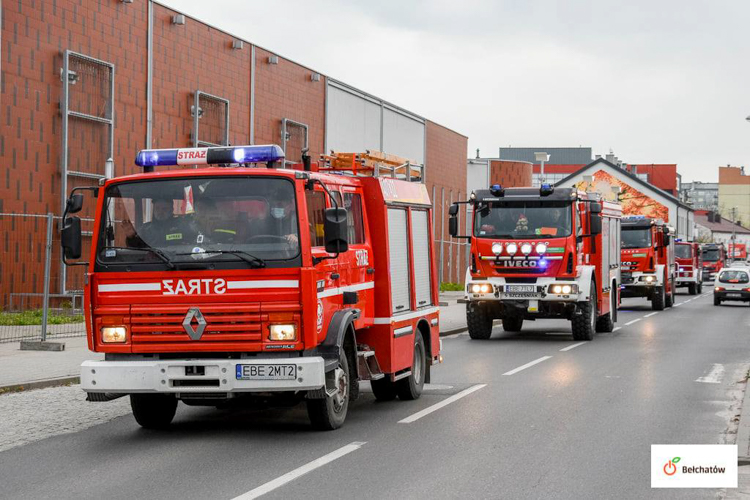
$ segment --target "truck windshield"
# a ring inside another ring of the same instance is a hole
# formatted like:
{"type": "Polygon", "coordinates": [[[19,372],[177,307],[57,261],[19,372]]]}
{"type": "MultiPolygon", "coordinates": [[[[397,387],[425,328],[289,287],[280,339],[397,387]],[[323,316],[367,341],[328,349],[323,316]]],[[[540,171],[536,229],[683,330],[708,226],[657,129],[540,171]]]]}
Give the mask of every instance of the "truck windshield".
{"type": "Polygon", "coordinates": [[[715,262],[719,261],[720,257],[720,253],[718,249],[705,249],[702,253],[703,261],[710,262],[715,262]]]}
{"type": "Polygon", "coordinates": [[[530,201],[502,201],[478,205],[475,213],[474,230],[474,235],[483,238],[526,238],[559,237],[571,235],[572,203],[563,201],[557,202],[528,200],[530,201]]]}
{"type": "Polygon", "coordinates": [[[675,246],[675,257],[681,259],[688,259],[692,258],[692,254],[690,245],[683,245],[679,244],[675,246]]]}
{"type": "Polygon", "coordinates": [[[651,232],[650,228],[628,228],[623,226],[621,233],[621,248],[646,248],[651,246],[651,232]]]}
{"type": "Polygon", "coordinates": [[[158,266],[174,269],[181,263],[203,264],[217,268],[278,267],[291,267],[299,258],[299,232],[294,187],[290,180],[268,177],[197,177],[119,183],[107,188],[97,245],[97,264],[120,271],[119,265],[127,264],[130,269],[138,269],[132,265],[146,265],[148,270],[158,266]]]}

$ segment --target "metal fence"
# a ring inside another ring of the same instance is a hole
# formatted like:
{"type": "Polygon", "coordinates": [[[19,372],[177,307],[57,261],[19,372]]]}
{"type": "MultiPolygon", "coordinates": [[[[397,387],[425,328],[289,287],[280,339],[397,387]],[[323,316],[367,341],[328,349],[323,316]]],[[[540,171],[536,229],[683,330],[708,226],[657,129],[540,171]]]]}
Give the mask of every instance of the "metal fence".
{"type": "Polygon", "coordinates": [[[64,276],[59,241],[59,229],[60,217],[49,214],[20,214],[0,213],[0,289],[2,304],[0,311],[0,343],[23,340],[48,340],[65,337],[85,336],[82,299],[83,279],[82,270],[64,276]]]}

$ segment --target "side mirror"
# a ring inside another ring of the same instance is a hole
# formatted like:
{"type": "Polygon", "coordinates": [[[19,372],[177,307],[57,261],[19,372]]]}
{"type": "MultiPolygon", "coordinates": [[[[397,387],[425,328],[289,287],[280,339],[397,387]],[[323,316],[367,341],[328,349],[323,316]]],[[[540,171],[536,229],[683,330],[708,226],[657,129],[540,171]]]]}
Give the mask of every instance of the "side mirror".
{"type": "Polygon", "coordinates": [[[324,236],[326,253],[342,253],[348,250],[347,210],[344,208],[327,208],[324,213],[324,236]]]}
{"type": "Polygon", "coordinates": [[[458,233],[458,220],[456,215],[452,214],[451,215],[449,219],[449,235],[452,237],[457,237],[458,233]]]}
{"type": "Polygon", "coordinates": [[[602,233],[602,219],[600,215],[596,213],[592,213],[590,220],[590,234],[595,235],[602,233]]]}
{"type": "Polygon", "coordinates": [[[81,257],[82,238],[81,233],[81,222],[79,217],[70,217],[65,219],[61,232],[61,245],[66,259],[77,259],[81,257]]]}
{"type": "Polygon", "coordinates": [[[84,199],[82,193],[75,193],[71,194],[67,201],[67,205],[66,207],[67,213],[78,213],[82,208],[84,199]]]}
{"type": "Polygon", "coordinates": [[[451,217],[453,217],[457,216],[459,207],[458,208],[458,204],[454,203],[449,207],[449,211],[448,212],[451,217]]]}
{"type": "Polygon", "coordinates": [[[670,244],[671,239],[671,235],[668,234],[668,232],[664,234],[664,246],[669,246],[670,244]]]}

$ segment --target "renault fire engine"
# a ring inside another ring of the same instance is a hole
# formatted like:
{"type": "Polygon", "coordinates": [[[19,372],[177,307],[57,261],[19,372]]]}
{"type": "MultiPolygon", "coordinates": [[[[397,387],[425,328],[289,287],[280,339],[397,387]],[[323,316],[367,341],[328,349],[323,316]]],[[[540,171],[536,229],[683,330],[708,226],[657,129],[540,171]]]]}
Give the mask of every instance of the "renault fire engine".
{"type": "Polygon", "coordinates": [[[327,163],[314,165],[306,155],[299,169],[274,168],[285,158],[279,145],[146,150],[137,154],[136,164],[145,168],[143,173],[107,180],[96,190],[96,217],[89,262],[69,262],[82,254],[81,218],[68,215],[82,210],[84,188],[74,189],[67,202],[61,239],[67,264],[85,264],[85,316],[90,350],[104,354],[104,360],[83,362],[80,382],[90,401],[106,401],[129,394],[135,419],[142,427],[159,428],[171,423],[179,400],[190,405],[228,406],[235,403],[278,402],[285,405],[305,401],[313,427],[335,430],[344,423],[350,402],[359,395],[359,380],[370,380],[376,399],[418,399],[435,363],[441,362],[438,317],[438,287],[434,266],[431,203],[423,182],[423,169],[400,166],[390,158],[353,154],[327,157],[327,163]],[[154,172],[154,166],[203,166],[154,172]]]}
{"type": "Polygon", "coordinates": [[[457,216],[460,204],[451,205],[449,228],[452,236],[471,240],[471,262],[466,274],[467,321],[470,337],[474,339],[487,339],[492,335],[493,320],[501,318],[504,331],[519,332],[525,320],[562,317],[571,320],[573,337],[577,340],[591,340],[596,332],[612,332],[616,320],[620,279],[619,244],[621,209],[619,204],[603,201],[598,194],[544,184],[539,188],[504,188],[495,184],[488,190],[476,190],[467,202],[471,207],[471,236],[458,236],[457,216]]]}
{"type": "Polygon", "coordinates": [[[701,251],[703,262],[703,279],[706,280],[713,281],[720,270],[726,266],[727,253],[723,243],[709,243],[701,246],[701,251]]]}
{"type": "Polygon", "coordinates": [[[663,220],[650,218],[638,215],[633,215],[622,218],[621,252],[622,266],[622,297],[644,297],[651,301],[653,310],[661,310],[674,304],[676,280],[676,270],[674,243],[669,226],[663,220]]]}
{"type": "Polygon", "coordinates": [[[678,267],[676,281],[676,287],[688,287],[690,296],[702,293],[703,272],[702,257],[699,244],[693,242],[675,241],[675,259],[678,267]]]}

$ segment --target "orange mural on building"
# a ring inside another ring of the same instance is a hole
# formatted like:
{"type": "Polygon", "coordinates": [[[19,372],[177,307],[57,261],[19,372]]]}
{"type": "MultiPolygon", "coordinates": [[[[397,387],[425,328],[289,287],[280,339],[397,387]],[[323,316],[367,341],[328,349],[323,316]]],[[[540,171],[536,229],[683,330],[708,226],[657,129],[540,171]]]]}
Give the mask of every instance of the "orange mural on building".
{"type": "Polygon", "coordinates": [[[577,188],[582,190],[600,192],[605,199],[612,201],[616,201],[616,195],[611,188],[618,186],[620,189],[619,198],[623,211],[623,215],[642,215],[646,217],[661,219],[669,223],[669,209],[644,193],[636,189],[631,185],[621,181],[603,170],[599,170],[593,174],[593,183],[582,181],[576,184],[577,188]]]}

